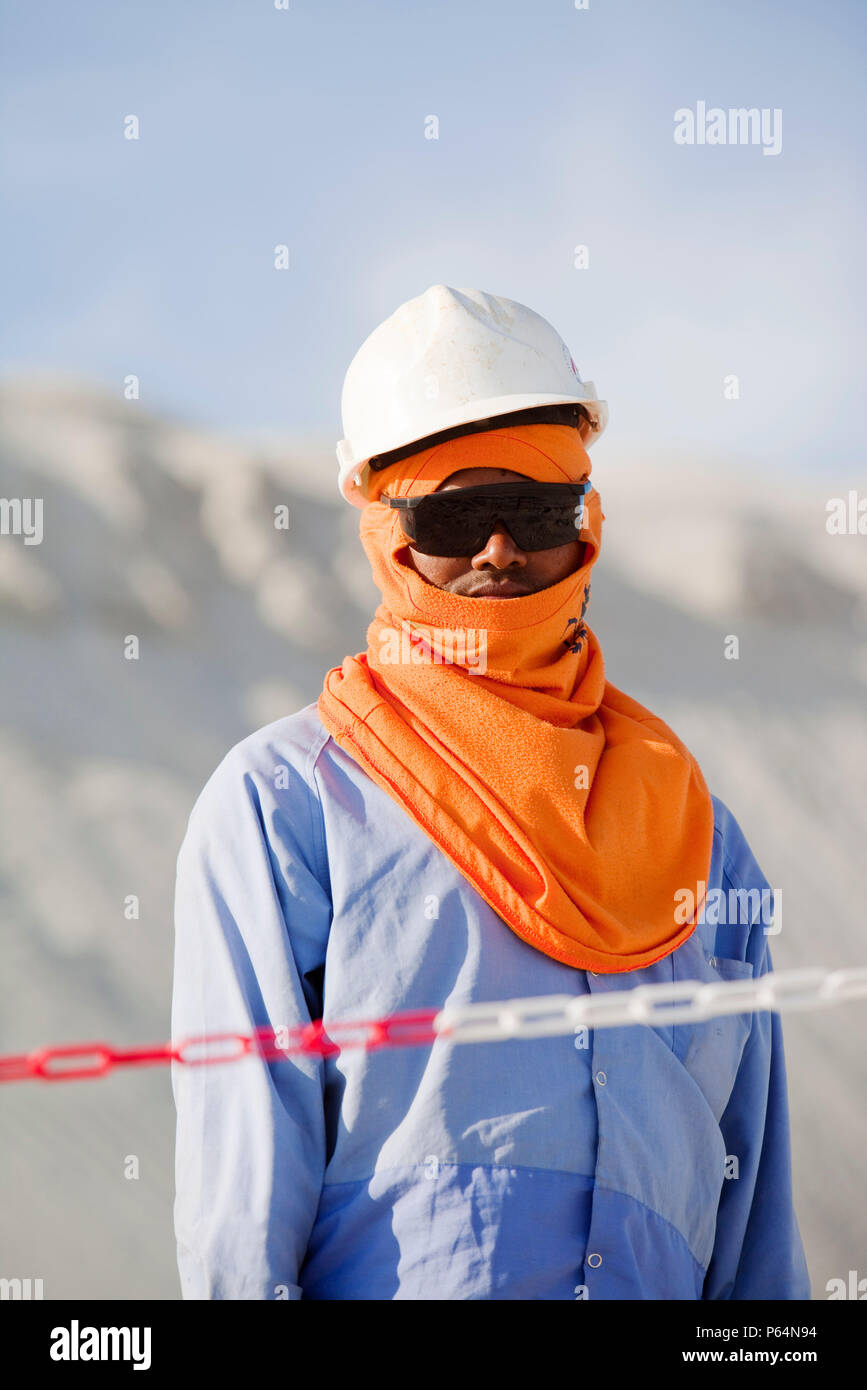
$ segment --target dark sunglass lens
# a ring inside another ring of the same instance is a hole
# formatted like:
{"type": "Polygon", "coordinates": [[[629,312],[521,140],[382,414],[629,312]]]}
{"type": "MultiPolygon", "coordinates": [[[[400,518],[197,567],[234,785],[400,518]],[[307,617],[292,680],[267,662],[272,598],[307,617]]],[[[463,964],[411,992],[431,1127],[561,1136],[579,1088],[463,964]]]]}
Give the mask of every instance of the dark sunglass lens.
{"type": "Polygon", "coordinates": [[[474,554],[484,545],[486,538],[479,540],[480,529],[476,518],[468,518],[456,510],[432,508],[405,509],[401,514],[401,524],[404,534],[415,549],[425,554],[440,557],[457,557],[474,554]]]}
{"type": "Polygon", "coordinates": [[[485,531],[489,510],[487,499],[476,497],[458,500],[454,495],[439,496],[429,495],[416,507],[404,515],[412,517],[412,532],[404,525],[404,531],[412,536],[414,546],[423,553],[446,557],[460,557],[477,553],[485,544],[489,531],[485,531]]]}
{"type": "Polygon", "coordinates": [[[534,511],[520,512],[506,522],[517,544],[524,550],[535,550],[548,549],[567,544],[579,538],[579,528],[575,523],[579,514],[571,507],[554,506],[534,511]]]}
{"type": "Polygon", "coordinates": [[[404,533],[416,549],[431,556],[454,557],[471,556],[482,550],[497,524],[504,524],[519,547],[527,551],[548,549],[563,545],[579,538],[579,528],[575,524],[581,513],[581,497],[574,494],[562,499],[524,493],[519,496],[466,495],[463,491],[440,495],[428,494],[417,507],[403,510],[401,520],[404,533]]]}

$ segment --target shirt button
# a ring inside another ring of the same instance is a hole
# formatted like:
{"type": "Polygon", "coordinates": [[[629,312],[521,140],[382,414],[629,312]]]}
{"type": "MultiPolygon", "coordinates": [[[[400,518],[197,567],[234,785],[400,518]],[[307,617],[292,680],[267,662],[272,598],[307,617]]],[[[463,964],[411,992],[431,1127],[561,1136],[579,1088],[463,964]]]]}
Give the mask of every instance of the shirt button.
{"type": "Polygon", "coordinates": [[[709,964],[712,968],[716,968],[717,962],[715,957],[711,956],[709,959],[709,964]]]}
{"type": "Polygon", "coordinates": [[[590,973],[589,974],[594,977],[598,977],[598,972],[592,970],[588,972],[590,973]]]}
{"type": "Polygon", "coordinates": [[[593,1253],[588,1256],[587,1261],[588,1265],[593,1268],[598,1268],[602,1262],[602,1256],[597,1253],[593,1253]]]}
{"type": "Polygon", "coordinates": [[[596,1082],[600,1085],[605,1085],[607,1082],[606,1072],[600,1070],[596,1073],[595,1078],[596,1082]]]}

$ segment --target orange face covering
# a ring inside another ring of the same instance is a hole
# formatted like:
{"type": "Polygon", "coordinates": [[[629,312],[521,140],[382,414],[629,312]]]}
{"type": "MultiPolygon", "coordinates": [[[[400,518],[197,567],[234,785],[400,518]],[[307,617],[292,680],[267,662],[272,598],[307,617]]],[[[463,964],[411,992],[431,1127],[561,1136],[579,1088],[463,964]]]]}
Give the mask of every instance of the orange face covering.
{"type": "MultiPolygon", "coordinates": [[[[595,489],[588,493],[577,538],[586,543],[582,567],[556,584],[525,597],[485,599],[456,595],[428,583],[412,568],[398,511],[375,499],[361,512],[360,533],[382,600],[368,629],[368,649],[328,671],[317,709],[334,740],[411,816],[515,933],[542,953],[574,967],[615,974],[649,965],[675,950],[694,931],[696,920],[675,919],[677,891],[707,880],[713,835],[713,805],[694,757],[660,719],[606,682],[601,647],[585,621],[591,571],[601,544],[602,507],[595,489]]],[[[458,469],[496,466],[544,482],[579,481],[592,467],[575,428],[544,423],[458,437],[371,474],[370,496],[418,496],[433,491],[458,469]]]]}

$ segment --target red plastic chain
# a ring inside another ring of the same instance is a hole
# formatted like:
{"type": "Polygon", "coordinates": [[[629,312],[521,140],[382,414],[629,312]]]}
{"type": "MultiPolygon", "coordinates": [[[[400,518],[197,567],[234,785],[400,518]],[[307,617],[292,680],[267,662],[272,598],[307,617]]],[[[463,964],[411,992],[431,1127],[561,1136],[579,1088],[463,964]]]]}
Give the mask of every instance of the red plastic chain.
{"type": "Polygon", "coordinates": [[[438,1035],[432,1024],[439,1010],[427,1009],[371,1020],[330,1023],[327,1032],[321,1019],[306,1025],[285,1029],[262,1027],[249,1034],[227,1032],[185,1038],[177,1044],[167,1043],[123,1049],[99,1042],[40,1048],[28,1053],[0,1056],[0,1083],[31,1079],[61,1081],[95,1078],[119,1067],[165,1064],[173,1061],[186,1066],[214,1065],[254,1055],[266,1061],[281,1060],[293,1055],[333,1056],[348,1048],[373,1049],[416,1045],[433,1042],[438,1035]]]}

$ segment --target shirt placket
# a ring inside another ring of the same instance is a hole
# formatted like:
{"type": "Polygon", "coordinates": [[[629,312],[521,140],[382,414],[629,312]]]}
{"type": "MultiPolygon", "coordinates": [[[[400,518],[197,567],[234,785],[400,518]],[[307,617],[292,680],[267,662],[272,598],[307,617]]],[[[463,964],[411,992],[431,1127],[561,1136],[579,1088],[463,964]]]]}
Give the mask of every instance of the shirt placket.
{"type": "MultiPolygon", "coordinates": [[[[613,1141],[609,1129],[609,1108],[607,1104],[610,1086],[617,1084],[616,1067],[612,1067],[609,1043],[611,1029],[590,1029],[592,1082],[597,1114],[597,1152],[590,1220],[581,1279],[588,1300],[601,1293],[606,1259],[610,1259],[613,1253],[610,1249],[611,1234],[606,1229],[597,1198],[596,1180],[606,1147],[613,1141]]],[[[586,971],[586,981],[589,994],[609,992],[608,978],[593,971],[586,971]]]]}

